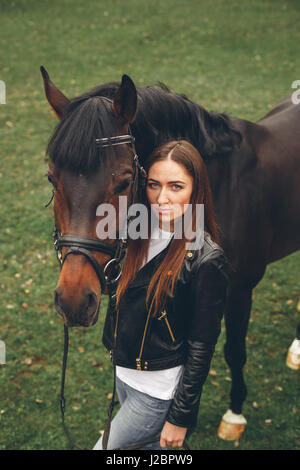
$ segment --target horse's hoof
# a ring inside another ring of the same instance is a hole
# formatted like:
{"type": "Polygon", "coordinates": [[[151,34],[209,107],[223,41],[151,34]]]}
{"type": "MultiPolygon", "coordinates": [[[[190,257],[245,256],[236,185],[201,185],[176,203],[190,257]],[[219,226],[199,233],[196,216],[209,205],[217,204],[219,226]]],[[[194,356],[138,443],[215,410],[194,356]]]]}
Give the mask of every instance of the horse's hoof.
{"type": "Polygon", "coordinates": [[[299,370],[300,368],[300,340],[296,339],[295,339],[289,348],[286,360],[286,363],[288,367],[294,370],[299,370]]]}
{"type": "Polygon", "coordinates": [[[218,437],[224,440],[228,440],[232,441],[237,440],[241,437],[244,431],[247,422],[243,415],[240,414],[238,415],[234,413],[230,410],[227,410],[223,417],[218,430],[218,437]]]}

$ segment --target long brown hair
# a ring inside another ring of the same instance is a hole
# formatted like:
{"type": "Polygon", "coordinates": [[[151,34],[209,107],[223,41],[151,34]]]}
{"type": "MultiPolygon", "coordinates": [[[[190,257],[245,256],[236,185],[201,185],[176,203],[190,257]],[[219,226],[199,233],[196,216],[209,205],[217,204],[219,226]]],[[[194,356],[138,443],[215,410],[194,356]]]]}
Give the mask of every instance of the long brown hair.
{"type": "MultiPolygon", "coordinates": [[[[173,141],[160,145],[151,155],[146,164],[147,172],[155,162],[164,160],[168,158],[183,166],[193,178],[193,187],[190,202],[192,206],[192,217],[193,229],[195,230],[196,213],[195,209],[197,204],[204,204],[204,228],[215,242],[219,243],[217,232],[217,226],[215,221],[212,196],[205,164],[196,148],[191,144],[183,139],[179,141],[173,141]]],[[[184,235],[179,239],[174,237],[172,241],[165,257],[151,279],[147,291],[146,302],[148,305],[151,297],[154,305],[153,314],[154,315],[163,309],[168,295],[173,295],[176,282],[183,262],[186,255],[186,246],[187,240],[184,235]]],[[[135,277],[143,262],[147,255],[151,234],[149,233],[148,239],[143,239],[129,240],[127,253],[122,274],[117,290],[117,304],[121,298],[130,283],[135,277]]],[[[143,191],[141,202],[149,206],[146,196],[146,192],[143,191]]]]}

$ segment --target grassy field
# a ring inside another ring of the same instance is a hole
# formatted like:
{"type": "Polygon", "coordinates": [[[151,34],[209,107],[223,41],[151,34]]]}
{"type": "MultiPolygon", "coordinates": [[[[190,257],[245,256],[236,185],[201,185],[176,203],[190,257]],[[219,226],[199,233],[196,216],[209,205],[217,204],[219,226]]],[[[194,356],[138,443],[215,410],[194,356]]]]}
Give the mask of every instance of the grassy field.
{"type": "MultiPolygon", "coordinates": [[[[71,449],[61,427],[58,399],[63,342],[63,326],[52,306],[52,295],[58,276],[58,267],[51,244],[52,210],[43,208],[51,194],[46,177],[45,147],[56,122],[45,101],[39,67],[44,65],[57,85],[70,97],[106,81],[119,80],[123,73],[130,75],[137,85],[154,84],[159,81],[211,109],[251,120],[257,120],[279,101],[290,94],[292,81],[300,79],[299,46],[300,40],[298,0],[186,0],[126,0],[51,0],[2,0],[0,6],[1,19],[0,26],[0,79],[6,83],[6,105],[0,105],[1,166],[0,171],[1,208],[0,261],[1,268],[0,337],[7,346],[7,364],[0,367],[0,450],[71,449]]],[[[223,330],[204,391],[197,429],[190,439],[191,449],[242,450],[300,449],[300,375],[285,366],[286,352],[295,335],[296,324],[299,318],[299,252],[269,266],[263,280],[255,290],[253,308],[247,339],[248,357],[245,373],[249,394],[243,411],[249,423],[240,442],[224,442],[215,437],[219,422],[228,405],[230,374],[222,353],[225,335],[223,330]]],[[[91,449],[103,429],[112,386],[112,367],[101,343],[103,321],[107,298],[103,299],[100,319],[94,328],[72,330],[66,389],[67,405],[67,422],[76,440],[91,449]]]]}

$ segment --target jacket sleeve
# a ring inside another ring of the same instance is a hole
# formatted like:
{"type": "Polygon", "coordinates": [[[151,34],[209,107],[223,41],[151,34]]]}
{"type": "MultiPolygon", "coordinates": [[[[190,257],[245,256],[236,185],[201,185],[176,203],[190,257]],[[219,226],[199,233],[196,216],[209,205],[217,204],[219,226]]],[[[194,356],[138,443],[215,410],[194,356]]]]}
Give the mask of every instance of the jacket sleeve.
{"type": "Polygon", "coordinates": [[[208,260],[199,266],[191,282],[189,291],[191,296],[192,311],[188,313],[188,320],[189,324],[187,334],[187,358],[182,374],[175,392],[174,398],[168,413],[167,421],[175,425],[183,427],[194,427],[196,424],[202,390],[203,385],[209,372],[210,364],[215,348],[216,343],[221,330],[221,320],[224,312],[227,295],[228,285],[228,266],[225,256],[218,254],[208,260]]]}

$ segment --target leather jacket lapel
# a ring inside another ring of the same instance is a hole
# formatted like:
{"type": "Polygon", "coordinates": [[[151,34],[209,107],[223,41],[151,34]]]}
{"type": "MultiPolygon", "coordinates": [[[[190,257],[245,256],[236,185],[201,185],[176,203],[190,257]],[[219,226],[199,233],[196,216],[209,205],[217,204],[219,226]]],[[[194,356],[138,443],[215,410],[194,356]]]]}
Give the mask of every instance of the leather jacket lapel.
{"type": "Polygon", "coordinates": [[[134,280],[129,284],[128,289],[144,285],[149,284],[153,274],[162,261],[166,254],[169,248],[170,244],[170,242],[165,249],[161,252],[159,253],[141,268],[137,274],[134,280]]]}

